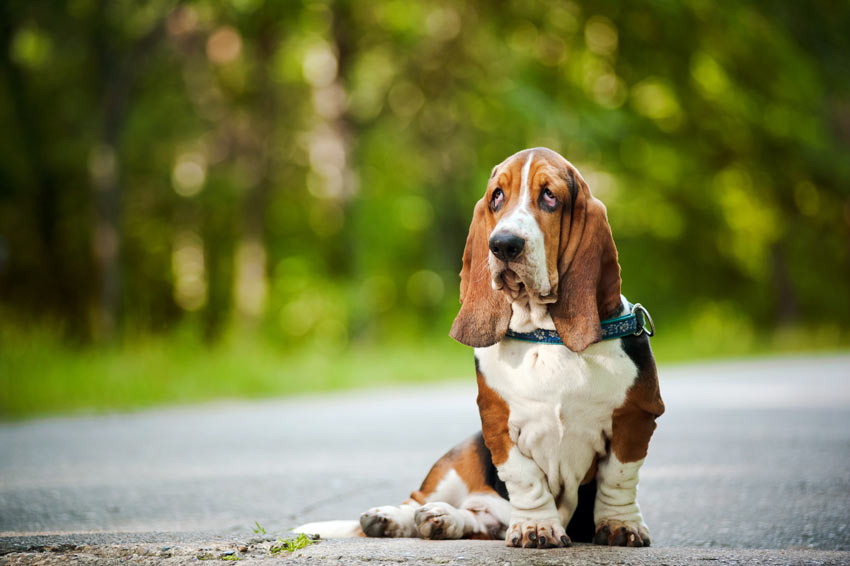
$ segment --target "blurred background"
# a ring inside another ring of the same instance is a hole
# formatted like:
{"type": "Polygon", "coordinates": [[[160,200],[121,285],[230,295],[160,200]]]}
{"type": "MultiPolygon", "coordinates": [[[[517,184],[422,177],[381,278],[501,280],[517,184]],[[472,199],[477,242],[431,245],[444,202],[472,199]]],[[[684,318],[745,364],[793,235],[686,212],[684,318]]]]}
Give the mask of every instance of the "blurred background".
{"type": "Polygon", "coordinates": [[[562,153],[576,165],[607,208],[621,259],[624,294],[650,308],[659,331],[653,343],[660,364],[699,358],[847,348],[850,341],[850,4],[845,2],[689,1],[502,2],[193,0],[189,1],[68,0],[0,2],[0,418],[116,409],[235,396],[258,396],[435,379],[471,379],[471,351],[446,337],[458,305],[458,271],[473,204],[482,195],[491,167],[519,149],[543,144],[562,153]]]}

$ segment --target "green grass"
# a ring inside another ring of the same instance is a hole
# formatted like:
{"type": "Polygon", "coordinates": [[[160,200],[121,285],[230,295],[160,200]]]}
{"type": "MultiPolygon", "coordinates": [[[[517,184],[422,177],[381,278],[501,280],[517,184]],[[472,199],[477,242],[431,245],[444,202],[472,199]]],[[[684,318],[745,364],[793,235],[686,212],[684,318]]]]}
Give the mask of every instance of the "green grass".
{"type": "MultiPolygon", "coordinates": [[[[258,398],[396,384],[456,380],[474,380],[471,350],[444,337],[419,338],[364,345],[352,345],[339,351],[322,344],[289,351],[260,340],[234,339],[210,349],[184,334],[124,341],[123,345],[103,348],[69,346],[44,329],[23,331],[4,326],[0,330],[0,419],[11,420],[46,415],[123,411],[155,406],[193,403],[226,398],[258,398]]],[[[830,326],[759,333],[744,324],[724,319],[706,319],[675,327],[659,326],[652,344],[659,364],[780,353],[848,349],[850,333],[830,326]]]]}
{"type": "Polygon", "coordinates": [[[290,553],[302,549],[315,543],[315,541],[303,533],[299,533],[297,537],[279,540],[275,544],[270,547],[270,553],[276,555],[283,551],[289,552],[290,553]]]}
{"type": "Polygon", "coordinates": [[[99,412],[198,402],[226,398],[263,398],[301,393],[331,391],[395,383],[412,383],[469,377],[473,370],[472,352],[448,338],[387,344],[355,345],[337,351],[318,346],[295,351],[286,351],[260,341],[237,340],[211,348],[178,336],[142,339],[109,348],[73,348],[44,333],[12,334],[0,332],[0,418],[7,420],[39,415],[99,412]]]}
{"type": "Polygon", "coordinates": [[[842,329],[833,325],[819,325],[788,327],[773,329],[756,329],[746,319],[723,315],[712,311],[705,311],[686,321],[659,326],[656,322],[656,335],[652,340],[652,347],[659,365],[707,360],[783,355],[823,353],[850,350],[850,329],[842,329]]]}

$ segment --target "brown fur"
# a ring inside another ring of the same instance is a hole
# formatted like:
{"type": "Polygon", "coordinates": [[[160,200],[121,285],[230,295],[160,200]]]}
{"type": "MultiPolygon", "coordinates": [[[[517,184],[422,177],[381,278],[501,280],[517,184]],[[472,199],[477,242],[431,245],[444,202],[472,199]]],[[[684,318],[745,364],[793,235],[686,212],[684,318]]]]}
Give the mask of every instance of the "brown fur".
{"type": "Polygon", "coordinates": [[[509,435],[508,422],[510,412],[509,407],[504,399],[487,385],[485,377],[476,369],[478,388],[479,392],[477,399],[482,425],[482,431],[486,446],[490,450],[493,463],[498,466],[506,461],[510,450],[513,445],[509,435]]]}
{"type": "Polygon", "coordinates": [[[466,485],[470,493],[496,492],[486,483],[485,471],[480,452],[475,436],[455,447],[440,458],[432,467],[418,490],[411,493],[410,498],[421,504],[425,503],[449,471],[454,470],[466,485]]]}
{"type": "Polygon", "coordinates": [[[504,293],[492,289],[488,263],[489,245],[488,240],[492,227],[488,221],[489,208],[487,200],[483,199],[476,204],[464,253],[461,273],[460,300],[462,305],[450,331],[450,336],[462,344],[474,347],[487,347],[503,339],[510,320],[510,303],[504,293]]]}
{"type": "Polygon", "coordinates": [[[574,203],[568,218],[565,210],[561,230],[561,249],[558,262],[559,281],[557,301],[548,308],[558,332],[567,347],[576,352],[581,352],[592,344],[601,341],[601,320],[616,310],[620,303],[620,268],[604,205],[591,195],[586,184],[576,172],[573,177],[578,186],[574,203]]]}
{"type": "Polygon", "coordinates": [[[620,462],[634,462],[645,458],[651,437],[656,427],[655,419],[664,413],[665,407],[661,397],[656,368],[654,360],[650,356],[648,365],[641,369],[634,383],[628,392],[623,405],[614,411],[610,448],[620,462]]]}

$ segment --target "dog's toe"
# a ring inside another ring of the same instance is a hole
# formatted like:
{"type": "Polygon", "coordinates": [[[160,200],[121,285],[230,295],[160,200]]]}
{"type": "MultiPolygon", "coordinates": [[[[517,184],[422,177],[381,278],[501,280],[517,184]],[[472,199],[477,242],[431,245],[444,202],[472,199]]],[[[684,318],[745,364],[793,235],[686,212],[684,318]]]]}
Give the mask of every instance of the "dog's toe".
{"type": "Polygon", "coordinates": [[[597,530],[593,540],[594,544],[612,546],[642,547],[649,546],[650,541],[648,533],[645,526],[631,523],[612,520],[604,522],[597,526],[597,530]]]}

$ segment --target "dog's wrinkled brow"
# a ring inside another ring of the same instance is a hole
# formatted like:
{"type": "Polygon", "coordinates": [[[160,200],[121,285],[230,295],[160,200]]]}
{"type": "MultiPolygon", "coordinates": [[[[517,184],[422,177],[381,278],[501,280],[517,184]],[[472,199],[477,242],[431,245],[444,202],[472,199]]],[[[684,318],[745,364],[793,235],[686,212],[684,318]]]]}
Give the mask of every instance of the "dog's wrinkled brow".
{"type": "Polygon", "coordinates": [[[572,168],[567,168],[566,175],[564,175],[570,193],[571,203],[574,202],[577,196],[578,189],[574,174],[572,168]]]}

